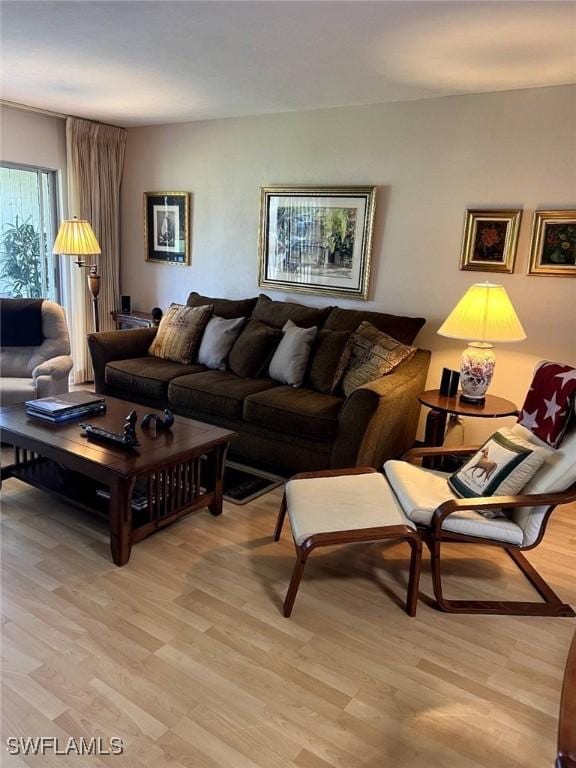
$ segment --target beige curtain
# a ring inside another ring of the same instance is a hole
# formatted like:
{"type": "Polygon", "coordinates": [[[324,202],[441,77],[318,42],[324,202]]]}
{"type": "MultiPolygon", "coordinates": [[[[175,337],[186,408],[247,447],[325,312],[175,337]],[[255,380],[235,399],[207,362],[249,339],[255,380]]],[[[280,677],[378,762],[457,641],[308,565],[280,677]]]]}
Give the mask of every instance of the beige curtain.
{"type": "MultiPolygon", "coordinates": [[[[90,221],[101,248],[98,264],[101,277],[101,288],[99,300],[99,318],[101,331],[113,328],[110,312],[119,307],[120,257],[120,189],[126,142],[126,133],[124,129],[69,117],[66,122],[69,215],[90,221]]],[[[71,287],[69,305],[70,325],[75,383],[92,380],[93,374],[86,343],[86,335],[94,330],[90,294],[87,287],[86,270],[79,270],[75,264],[69,267],[71,287]]]]}

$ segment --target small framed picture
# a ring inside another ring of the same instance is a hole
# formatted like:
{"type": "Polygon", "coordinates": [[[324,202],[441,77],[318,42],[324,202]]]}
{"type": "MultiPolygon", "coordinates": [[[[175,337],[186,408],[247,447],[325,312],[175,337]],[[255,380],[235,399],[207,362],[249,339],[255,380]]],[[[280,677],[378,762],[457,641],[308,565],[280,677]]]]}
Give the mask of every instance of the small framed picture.
{"type": "Polygon", "coordinates": [[[550,211],[538,210],[534,212],[528,275],[576,277],[576,210],[562,210],[550,211]]]}
{"type": "Polygon", "coordinates": [[[261,202],[259,248],[259,286],[277,289],[366,300],[368,296],[375,206],[376,187],[265,187],[261,189],[261,202]]]}
{"type": "Polygon", "coordinates": [[[184,266],[189,265],[189,192],[145,192],[144,197],[144,227],[145,257],[147,261],[184,266]]]}
{"type": "Polygon", "coordinates": [[[505,273],[513,273],[522,211],[518,209],[512,210],[467,210],[466,214],[460,264],[460,270],[505,273]]]}

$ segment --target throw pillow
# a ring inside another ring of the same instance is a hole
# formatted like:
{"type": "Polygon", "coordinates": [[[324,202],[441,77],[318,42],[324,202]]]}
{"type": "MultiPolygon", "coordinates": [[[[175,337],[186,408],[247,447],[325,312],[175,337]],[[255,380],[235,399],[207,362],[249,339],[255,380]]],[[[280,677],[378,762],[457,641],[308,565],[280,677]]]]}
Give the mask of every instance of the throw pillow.
{"type": "Polygon", "coordinates": [[[317,327],[307,328],[300,328],[288,319],[283,328],[283,336],[272,358],[269,368],[269,376],[273,379],[297,388],[302,385],[312,346],[318,331],[317,327]]]}
{"type": "Polygon", "coordinates": [[[379,331],[367,321],[361,323],[353,335],[352,352],[342,384],[344,393],[347,397],[356,389],[364,384],[388,374],[402,362],[413,356],[416,351],[416,347],[405,345],[385,333],[379,331]]]}
{"type": "Polygon", "coordinates": [[[243,299],[214,298],[201,295],[194,291],[189,294],[187,301],[187,306],[192,307],[211,305],[214,307],[214,315],[227,319],[235,319],[241,317],[250,317],[257,301],[257,298],[243,299]]]}
{"type": "Polygon", "coordinates": [[[485,496],[514,495],[519,493],[527,484],[546,460],[554,454],[553,450],[545,446],[539,446],[520,437],[508,428],[502,428],[492,435],[474,456],[470,459],[456,472],[448,478],[448,483],[457,496],[469,498],[485,496]]]}
{"type": "Polygon", "coordinates": [[[207,324],[203,335],[198,354],[198,362],[208,368],[218,370],[225,370],[227,357],[245,322],[245,318],[225,319],[221,317],[213,316],[207,324]]]}
{"type": "Polygon", "coordinates": [[[345,309],[335,306],[330,313],[323,327],[325,330],[353,332],[363,322],[368,322],[376,328],[403,343],[408,345],[413,343],[418,333],[426,322],[424,318],[400,316],[357,309],[345,309]]]}
{"type": "Polygon", "coordinates": [[[319,392],[326,394],[334,394],[341,380],[350,358],[352,347],[352,334],[348,331],[329,331],[323,330],[318,333],[312,349],[310,363],[307,376],[307,385],[319,392]]]}
{"type": "Polygon", "coordinates": [[[176,304],[172,304],[161,320],[157,333],[149,349],[149,354],[156,357],[184,364],[188,364],[193,361],[205,327],[212,312],[212,306],[206,306],[195,308],[186,307],[176,304]]]}
{"type": "Polygon", "coordinates": [[[254,378],[261,374],[266,368],[275,348],[280,340],[282,335],[280,331],[251,318],[246,325],[235,342],[229,354],[228,365],[230,371],[238,376],[245,378],[254,378]]]}
{"type": "Polygon", "coordinates": [[[274,301],[264,294],[260,294],[252,315],[253,318],[281,330],[287,321],[291,320],[299,327],[307,328],[315,326],[320,327],[322,326],[332,308],[328,307],[321,308],[308,306],[292,302],[274,301]]]}

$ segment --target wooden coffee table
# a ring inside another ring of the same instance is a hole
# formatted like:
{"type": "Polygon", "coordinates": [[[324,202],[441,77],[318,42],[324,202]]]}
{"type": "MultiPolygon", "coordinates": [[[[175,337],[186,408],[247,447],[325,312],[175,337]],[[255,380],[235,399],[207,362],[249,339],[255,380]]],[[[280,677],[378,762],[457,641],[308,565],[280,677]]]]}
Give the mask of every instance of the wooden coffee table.
{"type": "Polygon", "coordinates": [[[149,431],[136,427],[140,447],[125,449],[86,439],[79,425],[83,421],[114,431],[121,431],[128,412],[134,408],[138,413],[138,426],[146,412],[162,413],[127,401],[106,397],[106,413],[55,425],[28,417],[23,404],[0,408],[0,427],[3,441],[14,446],[14,464],[1,468],[1,480],[14,477],[28,484],[71,501],[84,508],[109,517],[112,560],[118,567],[128,563],[132,545],[194,510],[205,507],[215,516],[222,512],[224,462],[229,442],[236,434],[227,430],[178,416],[170,432],[149,431]]]}

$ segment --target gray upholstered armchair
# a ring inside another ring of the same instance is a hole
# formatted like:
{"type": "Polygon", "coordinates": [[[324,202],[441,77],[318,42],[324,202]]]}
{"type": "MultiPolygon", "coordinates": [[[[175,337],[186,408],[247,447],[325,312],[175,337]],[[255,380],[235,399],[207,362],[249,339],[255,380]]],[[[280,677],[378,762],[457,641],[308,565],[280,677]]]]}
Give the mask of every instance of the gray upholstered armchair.
{"type": "Polygon", "coordinates": [[[68,392],[68,379],[73,364],[70,355],[70,341],[64,312],[61,306],[49,300],[1,299],[0,304],[0,377],[0,400],[3,406],[28,400],[68,392]]]}

